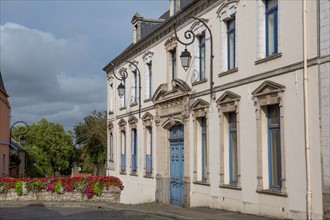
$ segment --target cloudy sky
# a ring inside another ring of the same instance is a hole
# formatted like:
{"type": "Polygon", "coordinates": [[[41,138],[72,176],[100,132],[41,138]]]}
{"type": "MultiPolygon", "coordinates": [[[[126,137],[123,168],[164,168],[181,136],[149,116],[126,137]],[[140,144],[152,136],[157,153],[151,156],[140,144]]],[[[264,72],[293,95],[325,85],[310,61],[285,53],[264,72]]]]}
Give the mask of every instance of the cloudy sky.
{"type": "Polygon", "coordinates": [[[106,77],[102,69],[106,64],[114,58],[132,42],[132,27],[130,20],[137,11],[145,18],[159,18],[169,7],[169,0],[136,0],[100,1],[86,0],[82,1],[72,0],[58,0],[54,1],[48,0],[22,1],[8,0],[0,0],[0,23],[1,27],[0,38],[0,68],[11,105],[12,124],[20,119],[29,123],[39,122],[43,117],[52,122],[60,123],[68,130],[72,130],[73,126],[94,110],[101,111],[106,110],[106,77]]]}

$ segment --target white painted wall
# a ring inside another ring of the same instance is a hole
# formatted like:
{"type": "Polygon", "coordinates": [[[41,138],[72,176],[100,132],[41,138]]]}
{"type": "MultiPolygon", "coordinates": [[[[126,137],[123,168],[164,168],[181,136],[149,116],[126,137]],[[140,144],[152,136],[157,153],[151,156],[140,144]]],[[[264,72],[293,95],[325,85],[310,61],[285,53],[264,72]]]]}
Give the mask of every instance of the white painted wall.
{"type": "MultiPolygon", "coordinates": [[[[303,74],[302,66],[296,70],[291,70],[289,66],[303,61],[302,40],[302,4],[298,1],[279,1],[279,22],[280,45],[279,50],[281,57],[255,65],[256,54],[258,54],[257,17],[257,7],[258,1],[239,1],[236,17],[237,27],[237,55],[238,71],[229,75],[217,77],[223,70],[220,61],[221,50],[220,35],[221,22],[217,17],[217,12],[219,5],[199,16],[208,19],[208,24],[212,30],[214,45],[214,87],[264,74],[277,69],[278,75],[262,79],[255,79],[247,83],[216,92],[217,98],[228,90],[241,96],[239,106],[240,132],[241,190],[219,188],[220,180],[220,142],[219,113],[215,102],[207,95],[199,97],[210,103],[208,115],[209,125],[209,151],[210,187],[191,183],[191,206],[206,206],[240,212],[282,218],[288,218],[301,219],[306,218],[306,174],[304,134],[303,74]],[[285,86],[284,98],[284,137],[285,149],[286,171],[287,197],[282,197],[257,193],[257,127],[255,108],[251,93],[267,79],[285,86]]],[[[120,158],[118,116],[137,110],[139,106],[129,107],[123,110],[119,110],[120,104],[115,90],[114,92],[115,107],[113,115],[109,116],[108,120],[114,123],[115,170],[108,173],[119,177],[123,182],[125,187],[121,197],[121,203],[133,203],[150,202],[155,200],[156,181],[155,177],[157,169],[156,165],[157,145],[156,127],[153,123],[153,155],[154,179],[143,177],[145,158],[145,148],[142,119],[138,123],[138,176],[130,176],[130,129],[128,123],[126,128],[127,140],[127,158],[126,163],[127,175],[120,175],[120,158]]],[[[312,170],[313,214],[314,218],[322,218],[322,178],[320,158],[319,101],[318,69],[316,64],[308,68],[310,88],[309,96],[311,100],[310,109],[311,126],[312,170]]],[[[141,58],[146,51],[153,52],[152,61],[153,71],[153,94],[160,84],[167,82],[167,56],[164,43],[172,34],[168,34],[154,45],[130,59],[137,61],[141,74],[142,89],[141,93],[142,109],[154,106],[152,101],[144,102],[146,66],[141,58]]],[[[316,2],[308,1],[308,58],[315,58],[317,54],[317,47],[316,2]]],[[[178,77],[186,82],[192,89],[192,93],[209,89],[209,81],[193,86],[192,80],[195,68],[190,68],[186,73],[179,65],[178,70],[178,77]]],[[[193,117],[190,117],[190,168],[194,167],[194,139],[193,117]]],[[[209,47],[210,41],[207,36],[206,40],[207,48],[207,69],[206,78],[209,80],[209,47]]],[[[181,38],[184,29],[190,28],[191,22],[187,22],[187,26],[178,33],[181,38]]],[[[177,55],[184,49],[184,45],[178,44],[177,55]]],[[[127,89],[131,87],[132,80],[126,80],[127,89]]],[[[187,50],[194,51],[194,45],[190,45],[187,50]]],[[[325,66],[321,71],[328,71],[330,66],[325,66]]],[[[155,109],[148,111],[155,117],[155,109]]],[[[193,182],[193,168],[189,176],[193,182]]],[[[118,81],[114,81],[114,88],[118,87],[118,81]]],[[[128,68],[128,63],[121,66],[128,68]]],[[[128,115],[123,118],[128,121],[128,115]]]]}

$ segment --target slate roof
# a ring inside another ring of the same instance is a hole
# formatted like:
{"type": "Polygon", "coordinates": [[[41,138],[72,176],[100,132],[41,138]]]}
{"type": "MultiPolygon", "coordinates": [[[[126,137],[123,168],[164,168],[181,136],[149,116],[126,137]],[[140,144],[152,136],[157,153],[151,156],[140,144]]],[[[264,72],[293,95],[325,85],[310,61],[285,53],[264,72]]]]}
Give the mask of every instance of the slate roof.
{"type": "Polygon", "coordinates": [[[18,151],[26,151],[25,148],[18,143],[13,139],[11,139],[11,146],[10,147],[15,150],[18,151]]]}

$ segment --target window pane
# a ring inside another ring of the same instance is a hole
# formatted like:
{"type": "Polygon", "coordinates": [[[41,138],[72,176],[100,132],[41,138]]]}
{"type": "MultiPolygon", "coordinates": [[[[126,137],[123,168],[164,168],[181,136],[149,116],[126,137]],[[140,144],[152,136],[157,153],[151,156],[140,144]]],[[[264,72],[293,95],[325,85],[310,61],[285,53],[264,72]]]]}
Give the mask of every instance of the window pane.
{"type": "Polygon", "coordinates": [[[134,76],[134,101],[136,104],[137,100],[137,74],[135,71],[134,76]]]}
{"type": "Polygon", "coordinates": [[[199,38],[199,48],[200,64],[200,80],[205,79],[205,37],[204,35],[199,38]]]}
{"type": "Polygon", "coordinates": [[[235,19],[231,19],[233,20],[228,21],[228,31],[234,29],[235,27],[235,19]]]}
{"type": "Polygon", "coordinates": [[[230,130],[236,130],[237,128],[237,114],[233,112],[231,113],[229,113],[229,120],[230,126],[230,130]]]}
{"type": "Polygon", "coordinates": [[[279,111],[279,106],[277,105],[273,106],[270,106],[269,109],[270,113],[269,111],[270,117],[270,125],[278,125],[280,124],[279,111]]]}
{"type": "Polygon", "coordinates": [[[228,45],[229,55],[228,60],[229,58],[229,64],[228,69],[233,69],[235,66],[235,47],[234,49],[235,43],[235,37],[234,32],[231,32],[229,35],[229,40],[228,38],[229,42],[228,45]]]}
{"type": "Polygon", "coordinates": [[[202,47],[201,50],[200,58],[201,60],[200,65],[201,65],[200,69],[201,73],[200,74],[200,79],[204,79],[205,77],[205,47],[202,47]]]}
{"type": "Polygon", "coordinates": [[[272,141],[271,139],[272,149],[272,181],[273,179],[272,185],[275,186],[280,186],[281,172],[281,164],[280,139],[280,131],[279,129],[275,129],[271,131],[272,135],[271,133],[272,141]]]}
{"type": "Polygon", "coordinates": [[[202,142],[202,147],[201,145],[202,150],[201,155],[202,153],[202,180],[205,181],[207,177],[206,175],[207,161],[207,145],[206,126],[206,118],[204,117],[200,119],[202,142]]]}
{"type": "Polygon", "coordinates": [[[237,182],[238,168],[237,150],[237,132],[233,132],[232,134],[231,132],[231,153],[230,157],[231,163],[231,182],[237,182]]]}
{"type": "Polygon", "coordinates": [[[270,55],[274,54],[275,50],[275,41],[274,37],[275,29],[275,15],[276,14],[272,13],[268,15],[267,14],[268,21],[267,26],[268,24],[267,40],[268,38],[268,54],[266,55],[270,55]]]}
{"type": "Polygon", "coordinates": [[[176,50],[174,50],[171,52],[172,60],[172,81],[175,77],[175,73],[176,65],[176,50]]]}
{"type": "Polygon", "coordinates": [[[278,5],[278,1],[276,0],[267,0],[266,5],[267,3],[267,9],[271,9],[276,6],[278,5]]]}

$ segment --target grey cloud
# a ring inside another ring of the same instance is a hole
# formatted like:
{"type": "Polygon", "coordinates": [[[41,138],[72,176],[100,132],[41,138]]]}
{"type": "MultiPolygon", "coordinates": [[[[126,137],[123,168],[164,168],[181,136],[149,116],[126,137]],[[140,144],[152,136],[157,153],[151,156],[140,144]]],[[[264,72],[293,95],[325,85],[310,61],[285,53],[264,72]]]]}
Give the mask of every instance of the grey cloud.
{"type": "Polygon", "coordinates": [[[13,117],[12,121],[17,120],[25,120],[30,122],[36,122],[43,118],[60,123],[67,129],[72,129],[73,125],[78,122],[85,116],[89,114],[95,109],[101,111],[106,109],[106,82],[105,77],[100,71],[93,73],[88,66],[89,52],[90,52],[88,43],[82,38],[76,38],[60,39],[50,33],[46,33],[39,30],[32,29],[13,23],[7,23],[1,26],[1,31],[0,68],[5,81],[6,87],[9,94],[13,117]]]}

